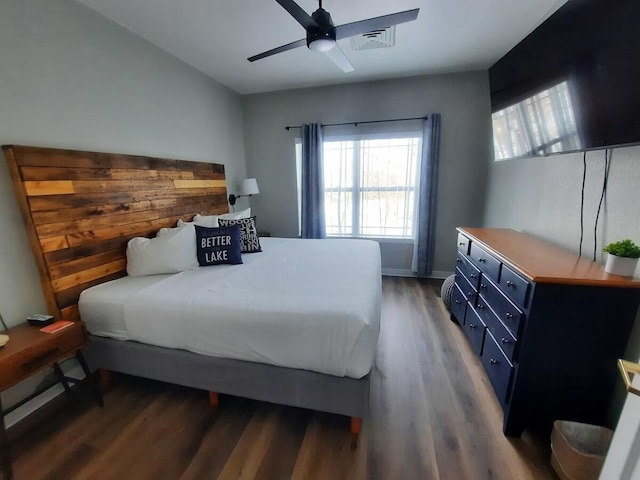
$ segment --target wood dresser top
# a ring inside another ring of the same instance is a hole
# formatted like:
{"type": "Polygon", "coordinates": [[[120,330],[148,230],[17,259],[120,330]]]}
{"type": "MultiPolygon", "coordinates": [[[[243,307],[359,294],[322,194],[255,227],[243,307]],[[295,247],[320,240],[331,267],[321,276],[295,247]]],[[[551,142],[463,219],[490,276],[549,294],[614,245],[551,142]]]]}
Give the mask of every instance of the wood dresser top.
{"type": "Polygon", "coordinates": [[[470,238],[474,242],[481,244],[502,261],[514,267],[527,278],[538,283],[553,283],[633,288],[640,289],[640,279],[636,278],[618,276],[606,273],[602,264],[590,260],[575,253],[553,244],[523,233],[509,229],[479,228],[461,227],[457,230],[470,238]]]}

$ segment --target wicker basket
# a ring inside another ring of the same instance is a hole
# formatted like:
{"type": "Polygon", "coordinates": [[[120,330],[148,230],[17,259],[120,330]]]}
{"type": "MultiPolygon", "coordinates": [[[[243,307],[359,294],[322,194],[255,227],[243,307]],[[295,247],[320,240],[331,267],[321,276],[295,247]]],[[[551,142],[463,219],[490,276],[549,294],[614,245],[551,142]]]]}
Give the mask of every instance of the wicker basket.
{"type": "Polygon", "coordinates": [[[604,427],[574,422],[557,420],[554,425],[551,437],[551,445],[552,449],[551,464],[557,474],[561,480],[597,480],[603,465],[611,440],[613,432],[604,427]]]}

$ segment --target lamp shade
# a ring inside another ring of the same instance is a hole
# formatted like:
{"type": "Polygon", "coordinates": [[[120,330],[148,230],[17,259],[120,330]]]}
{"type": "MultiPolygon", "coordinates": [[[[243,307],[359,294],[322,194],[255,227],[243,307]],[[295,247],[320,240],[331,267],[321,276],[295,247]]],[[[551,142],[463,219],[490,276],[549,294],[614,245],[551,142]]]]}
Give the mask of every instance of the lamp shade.
{"type": "Polygon", "coordinates": [[[240,194],[244,196],[247,195],[254,195],[259,193],[259,190],[257,182],[255,178],[249,178],[242,181],[241,189],[240,194]]]}

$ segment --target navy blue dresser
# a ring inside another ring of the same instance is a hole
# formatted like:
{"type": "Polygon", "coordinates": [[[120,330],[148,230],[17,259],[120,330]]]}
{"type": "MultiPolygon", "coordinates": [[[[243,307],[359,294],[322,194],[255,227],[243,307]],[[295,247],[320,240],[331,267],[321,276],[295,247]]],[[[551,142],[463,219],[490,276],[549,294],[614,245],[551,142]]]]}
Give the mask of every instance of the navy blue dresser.
{"type": "Polygon", "coordinates": [[[615,385],[618,380],[616,361],[622,357],[640,304],[640,280],[607,274],[601,265],[564,249],[531,236],[508,229],[458,228],[455,284],[452,299],[452,317],[460,324],[472,348],[479,356],[504,412],[503,432],[509,436],[520,436],[526,427],[551,427],[553,420],[562,419],[604,425],[615,385]]]}

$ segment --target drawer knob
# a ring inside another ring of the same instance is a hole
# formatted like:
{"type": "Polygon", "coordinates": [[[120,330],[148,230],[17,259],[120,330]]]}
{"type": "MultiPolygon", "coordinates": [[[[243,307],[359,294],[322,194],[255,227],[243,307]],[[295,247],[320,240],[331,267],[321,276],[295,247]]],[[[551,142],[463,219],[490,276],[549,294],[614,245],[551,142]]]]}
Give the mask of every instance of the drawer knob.
{"type": "Polygon", "coordinates": [[[507,312],[506,314],[506,318],[508,319],[512,319],[513,317],[513,315],[511,313],[507,312]]]}
{"type": "Polygon", "coordinates": [[[475,329],[476,327],[476,325],[474,324],[469,324],[469,328],[471,329],[475,329]]]}
{"type": "Polygon", "coordinates": [[[510,281],[507,281],[506,284],[507,287],[513,287],[514,285],[514,283],[510,281]]]}
{"type": "Polygon", "coordinates": [[[456,273],[455,275],[454,273],[454,277],[457,278],[460,276],[456,273]]]}
{"type": "Polygon", "coordinates": [[[456,263],[460,263],[461,261],[461,260],[457,258],[456,261],[456,263]]]}
{"type": "Polygon", "coordinates": [[[485,309],[484,308],[484,305],[480,304],[479,304],[477,308],[481,310],[485,309]]]}
{"type": "Polygon", "coordinates": [[[470,277],[472,278],[476,278],[476,275],[472,273],[471,275],[470,273],[470,277]]]}
{"type": "Polygon", "coordinates": [[[501,338],[501,343],[505,345],[509,343],[511,342],[509,340],[505,338],[501,338]]]}
{"type": "Polygon", "coordinates": [[[486,261],[484,258],[480,257],[479,257],[478,261],[481,263],[485,263],[486,261]]]}
{"type": "Polygon", "coordinates": [[[474,296],[474,292],[469,292],[468,295],[468,297],[472,297],[474,296]]]}
{"type": "Polygon", "coordinates": [[[481,283],[480,286],[480,288],[485,289],[487,288],[486,284],[481,283]]]}
{"type": "Polygon", "coordinates": [[[456,304],[460,304],[460,302],[457,298],[455,301],[456,304]]]}
{"type": "Polygon", "coordinates": [[[463,246],[466,245],[465,242],[461,242],[460,241],[459,246],[463,246]]]}
{"type": "Polygon", "coordinates": [[[490,360],[490,364],[493,365],[497,365],[499,362],[496,360],[492,358],[490,360]]]}

